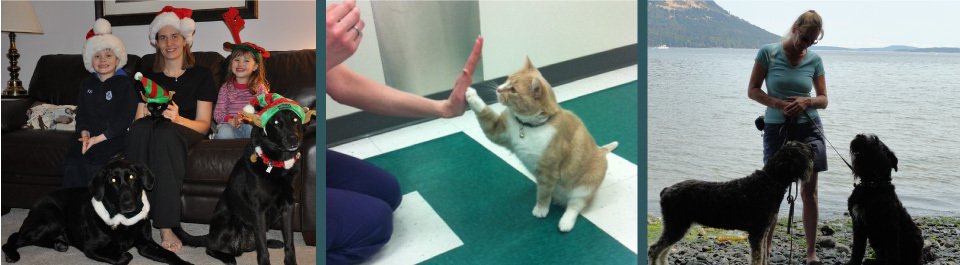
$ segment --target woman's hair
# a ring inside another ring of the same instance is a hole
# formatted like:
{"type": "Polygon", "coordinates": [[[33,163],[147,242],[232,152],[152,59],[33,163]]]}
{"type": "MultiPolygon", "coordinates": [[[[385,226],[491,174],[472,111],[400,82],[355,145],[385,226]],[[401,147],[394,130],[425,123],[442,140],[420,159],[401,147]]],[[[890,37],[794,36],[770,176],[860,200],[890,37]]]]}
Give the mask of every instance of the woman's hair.
{"type": "Polygon", "coordinates": [[[821,16],[817,12],[813,10],[808,10],[800,15],[790,28],[787,34],[784,35],[784,39],[789,39],[793,37],[794,33],[794,29],[804,30],[804,32],[808,32],[811,30],[817,30],[819,34],[818,40],[822,39],[824,35],[822,20],[821,16]]]}
{"type": "Polygon", "coordinates": [[[249,56],[255,60],[257,66],[253,71],[247,83],[250,94],[256,95],[258,91],[257,90],[260,85],[264,86],[265,93],[269,93],[270,89],[269,84],[265,76],[265,66],[262,57],[256,55],[249,50],[243,49],[233,49],[233,50],[226,60],[228,66],[228,70],[226,75],[226,79],[229,82],[236,82],[236,77],[230,66],[234,58],[242,56],[249,56]]]}
{"type": "MultiPolygon", "coordinates": [[[[187,69],[191,68],[196,64],[196,60],[191,51],[191,45],[187,45],[185,41],[185,44],[182,50],[183,54],[183,63],[182,65],[183,69],[187,69]]],[[[158,73],[163,71],[165,65],[162,57],[162,53],[159,47],[160,46],[156,46],[154,62],[152,68],[153,71],[158,73]]]]}

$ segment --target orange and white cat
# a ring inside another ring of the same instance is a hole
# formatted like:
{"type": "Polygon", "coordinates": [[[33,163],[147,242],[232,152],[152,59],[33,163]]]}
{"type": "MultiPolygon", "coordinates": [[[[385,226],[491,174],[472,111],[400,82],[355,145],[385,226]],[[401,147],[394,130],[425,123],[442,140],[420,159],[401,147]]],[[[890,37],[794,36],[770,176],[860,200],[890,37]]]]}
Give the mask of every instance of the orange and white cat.
{"type": "Polygon", "coordinates": [[[502,113],[498,114],[486,105],[473,88],[469,88],[466,93],[467,103],[474,112],[487,138],[493,142],[512,151],[536,177],[537,187],[536,204],[531,213],[536,217],[543,218],[547,216],[551,202],[561,205],[567,205],[559,223],[559,230],[566,233],[572,229],[580,212],[589,206],[606,173],[607,165],[606,154],[616,148],[618,142],[613,142],[603,147],[599,147],[580,119],[571,112],[561,108],[556,99],[551,86],[527,58],[523,69],[508,76],[508,80],[497,88],[497,98],[506,108],[502,113]]]}

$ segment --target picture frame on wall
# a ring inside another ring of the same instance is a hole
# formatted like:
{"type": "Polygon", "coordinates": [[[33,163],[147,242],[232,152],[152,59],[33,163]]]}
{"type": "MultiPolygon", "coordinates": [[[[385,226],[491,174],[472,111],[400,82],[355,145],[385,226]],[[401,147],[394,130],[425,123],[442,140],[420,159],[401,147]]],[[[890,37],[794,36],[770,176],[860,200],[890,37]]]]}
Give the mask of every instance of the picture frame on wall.
{"type": "Polygon", "coordinates": [[[157,12],[165,6],[170,5],[180,8],[188,8],[193,10],[192,19],[197,22],[210,21],[218,21],[222,19],[221,16],[228,8],[233,7],[237,9],[241,17],[245,19],[256,19],[258,15],[258,0],[228,0],[206,1],[166,1],[144,0],[95,0],[95,18],[104,18],[110,21],[113,26],[138,25],[150,25],[157,12]]]}

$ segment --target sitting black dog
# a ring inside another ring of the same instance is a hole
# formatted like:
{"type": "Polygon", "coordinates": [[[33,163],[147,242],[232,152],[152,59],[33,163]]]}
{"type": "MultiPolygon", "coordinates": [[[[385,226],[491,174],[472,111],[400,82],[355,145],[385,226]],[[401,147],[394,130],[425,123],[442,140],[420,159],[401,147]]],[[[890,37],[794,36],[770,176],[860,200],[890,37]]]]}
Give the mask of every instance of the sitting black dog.
{"type": "Polygon", "coordinates": [[[795,181],[805,179],[813,172],[814,147],[797,141],[789,141],[767,162],[763,168],[746,177],[725,182],[709,182],[694,180],[687,180],[663,189],[660,194],[660,202],[663,219],[663,233],[656,243],[649,248],[648,255],[651,264],[666,265],[669,247],[681,239],[693,223],[716,228],[742,230],[749,233],[748,239],[751,247],[751,264],[767,264],[767,241],[772,239],[771,229],[776,223],[778,210],[789,185],[795,181]]]}
{"type": "Polygon", "coordinates": [[[854,175],[861,180],[856,186],[848,200],[848,209],[853,221],[854,237],[850,264],[861,264],[864,257],[867,239],[875,252],[878,264],[922,264],[921,255],[923,240],[921,233],[896,195],[891,176],[891,170],[897,170],[898,160],[894,153],[875,135],[858,134],[851,142],[850,146],[854,175]]]}
{"type": "Polygon", "coordinates": [[[268,247],[284,248],[284,264],[296,264],[292,224],[292,209],[294,202],[294,177],[300,174],[297,161],[300,157],[299,150],[302,140],[304,117],[289,109],[281,109],[261,124],[258,119],[252,123],[261,126],[252,130],[250,143],[242,156],[234,166],[227,186],[221,196],[213,214],[210,227],[210,233],[204,237],[192,236],[179,229],[174,230],[187,246],[200,246],[205,245],[207,254],[227,264],[235,264],[235,258],[246,252],[257,250],[258,264],[269,264],[268,247]],[[282,220],[283,242],[265,239],[268,226],[282,220]]]}
{"type": "Polygon", "coordinates": [[[165,118],[161,115],[167,108],[168,107],[168,103],[147,103],[146,106],[149,113],[149,117],[156,119],[160,119],[165,118]]]}
{"type": "Polygon", "coordinates": [[[152,238],[150,221],[147,217],[150,207],[144,190],[151,190],[154,183],[154,177],[147,167],[120,159],[115,159],[107,164],[102,172],[91,180],[89,188],[77,188],[58,190],[39,200],[31,209],[18,232],[11,234],[2,248],[8,262],[15,262],[21,259],[17,249],[24,246],[33,245],[51,248],[61,252],[67,251],[69,246],[75,246],[91,259],[112,264],[128,264],[133,257],[128,251],[132,247],[136,247],[141,255],[156,261],[171,264],[190,264],[159,245],[152,238]]]}

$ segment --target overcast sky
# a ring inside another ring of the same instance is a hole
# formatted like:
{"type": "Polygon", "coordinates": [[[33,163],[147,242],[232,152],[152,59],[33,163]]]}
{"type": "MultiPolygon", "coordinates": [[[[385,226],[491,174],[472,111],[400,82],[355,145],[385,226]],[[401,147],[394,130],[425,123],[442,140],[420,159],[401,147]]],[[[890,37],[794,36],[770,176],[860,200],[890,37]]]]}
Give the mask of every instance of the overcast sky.
{"type": "Polygon", "coordinates": [[[774,1],[716,0],[717,4],[732,14],[777,35],[784,35],[797,17],[805,11],[811,9],[815,10],[823,17],[825,37],[817,45],[836,46],[854,48],[868,48],[885,47],[891,45],[906,45],[924,48],[931,47],[960,47],[960,0],[916,1],[774,1]]]}

